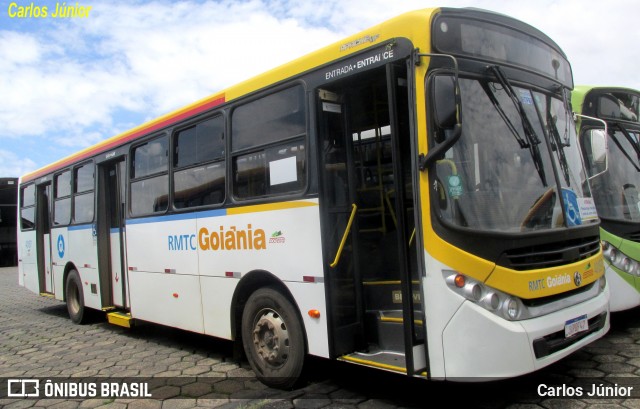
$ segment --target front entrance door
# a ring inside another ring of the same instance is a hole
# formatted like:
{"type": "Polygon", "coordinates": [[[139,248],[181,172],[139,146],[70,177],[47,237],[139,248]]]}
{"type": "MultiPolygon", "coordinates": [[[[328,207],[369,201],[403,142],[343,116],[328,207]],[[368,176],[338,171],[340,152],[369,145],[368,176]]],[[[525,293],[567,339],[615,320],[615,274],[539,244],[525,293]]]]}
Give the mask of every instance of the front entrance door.
{"type": "Polygon", "coordinates": [[[406,66],[390,65],[323,86],[317,93],[318,123],[321,175],[321,198],[325,262],[325,278],[328,293],[332,354],[344,359],[398,371],[414,373],[425,368],[420,290],[415,238],[414,192],[406,66]]]}

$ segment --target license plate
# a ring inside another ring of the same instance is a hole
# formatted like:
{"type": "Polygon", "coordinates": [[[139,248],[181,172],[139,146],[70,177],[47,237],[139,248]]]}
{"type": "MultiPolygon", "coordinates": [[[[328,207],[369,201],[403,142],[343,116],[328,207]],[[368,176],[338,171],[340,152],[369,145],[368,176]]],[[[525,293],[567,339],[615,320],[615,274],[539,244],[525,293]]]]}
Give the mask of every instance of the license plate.
{"type": "Polygon", "coordinates": [[[565,323],[565,338],[571,337],[571,336],[580,332],[587,331],[588,329],[588,321],[587,314],[570,320],[565,323]]]}

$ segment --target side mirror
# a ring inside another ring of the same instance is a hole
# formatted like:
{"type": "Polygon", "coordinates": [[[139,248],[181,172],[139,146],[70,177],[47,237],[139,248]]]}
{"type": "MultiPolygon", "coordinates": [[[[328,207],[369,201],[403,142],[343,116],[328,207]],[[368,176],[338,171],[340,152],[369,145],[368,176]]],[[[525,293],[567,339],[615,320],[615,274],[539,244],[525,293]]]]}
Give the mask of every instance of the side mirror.
{"type": "Polygon", "coordinates": [[[453,146],[461,136],[462,130],[461,119],[459,113],[461,106],[458,81],[457,76],[447,75],[437,75],[432,79],[433,83],[431,89],[431,93],[435,120],[437,127],[442,130],[446,130],[447,136],[434,137],[438,145],[430,149],[426,156],[420,155],[419,162],[419,169],[423,171],[431,166],[435,161],[443,156],[447,150],[453,146]]]}
{"type": "Polygon", "coordinates": [[[445,75],[439,75],[434,78],[434,83],[432,88],[434,105],[435,120],[438,127],[442,129],[452,129],[457,122],[457,111],[456,94],[454,78],[453,76],[445,75]]]}
{"type": "Polygon", "coordinates": [[[608,157],[607,136],[604,129],[593,129],[588,132],[587,137],[589,140],[591,158],[591,162],[594,164],[597,171],[592,177],[604,172],[608,169],[608,157]]]}

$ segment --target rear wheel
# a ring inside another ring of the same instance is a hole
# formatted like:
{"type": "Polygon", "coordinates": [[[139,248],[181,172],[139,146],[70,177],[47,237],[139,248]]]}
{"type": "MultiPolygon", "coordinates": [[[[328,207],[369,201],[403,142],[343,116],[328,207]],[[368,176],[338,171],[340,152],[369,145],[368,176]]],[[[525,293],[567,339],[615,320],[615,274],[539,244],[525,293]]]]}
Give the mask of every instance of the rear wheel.
{"type": "Polygon", "coordinates": [[[259,380],[268,386],[281,389],[288,389],[294,387],[300,379],[305,358],[305,345],[302,326],[296,309],[286,297],[276,290],[271,288],[264,288],[256,291],[249,298],[244,309],[242,319],[242,336],[244,349],[248,359],[259,380]]]}
{"type": "Polygon", "coordinates": [[[85,309],[82,283],[79,275],[76,270],[71,270],[68,275],[66,281],[65,294],[67,309],[71,320],[77,324],[83,324],[88,321],[89,315],[86,307],[85,309]]]}

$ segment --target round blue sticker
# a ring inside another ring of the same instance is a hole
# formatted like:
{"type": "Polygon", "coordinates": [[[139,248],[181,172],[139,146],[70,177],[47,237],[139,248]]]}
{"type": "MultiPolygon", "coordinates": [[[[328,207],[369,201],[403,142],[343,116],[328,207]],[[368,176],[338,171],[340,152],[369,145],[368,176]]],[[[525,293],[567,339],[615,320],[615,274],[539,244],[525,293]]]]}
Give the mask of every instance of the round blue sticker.
{"type": "Polygon", "coordinates": [[[59,235],[57,241],[57,248],[59,257],[62,258],[64,257],[65,249],[65,243],[64,239],[62,235],[59,235]]]}
{"type": "Polygon", "coordinates": [[[454,198],[457,198],[461,196],[463,192],[462,182],[459,176],[457,175],[451,175],[448,179],[448,185],[449,195],[454,198]]]}

